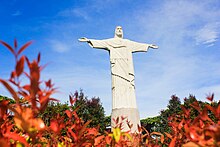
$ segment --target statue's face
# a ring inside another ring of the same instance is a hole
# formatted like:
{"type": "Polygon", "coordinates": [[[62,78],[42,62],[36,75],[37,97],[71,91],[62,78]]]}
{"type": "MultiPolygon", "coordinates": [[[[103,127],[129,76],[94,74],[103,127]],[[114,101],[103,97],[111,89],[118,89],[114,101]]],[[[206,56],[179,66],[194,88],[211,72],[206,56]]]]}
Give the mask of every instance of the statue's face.
{"type": "Polygon", "coordinates": [[[115,30],[115,35],[120,38],[123,38],[123,31],[121,26],[117,26],[115,30]]]}

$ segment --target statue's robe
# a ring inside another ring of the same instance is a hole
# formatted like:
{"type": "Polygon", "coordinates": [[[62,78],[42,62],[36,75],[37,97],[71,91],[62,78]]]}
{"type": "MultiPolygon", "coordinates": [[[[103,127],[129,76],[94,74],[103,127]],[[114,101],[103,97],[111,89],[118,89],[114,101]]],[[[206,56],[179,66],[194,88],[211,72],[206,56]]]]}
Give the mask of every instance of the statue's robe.
{"type": "Polygon", "coordinates": [[[89,42],[90,46],[94,48],[103,49],[109,51],[110,55],[111,72],[112,78],[112,107],[113,109],[124,108],[137,108],[135,92],[134,75],[134,69],[133,64],[132,53],[137,52],[145,52],[149,49],[149,44],[139,43],[126,39],[116,38],[112,38],[110,39],[98,40],[90,39],[89,42]]]}

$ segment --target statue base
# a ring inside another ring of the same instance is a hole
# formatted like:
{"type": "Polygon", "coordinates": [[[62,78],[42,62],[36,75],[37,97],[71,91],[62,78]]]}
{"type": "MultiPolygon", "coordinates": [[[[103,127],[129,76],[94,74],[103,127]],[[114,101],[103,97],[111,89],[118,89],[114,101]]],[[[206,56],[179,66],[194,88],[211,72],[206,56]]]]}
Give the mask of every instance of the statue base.
{"type": "Polygon", "coordinates": [[[138,128],[138,124],[140,127],[140,121],[139,112],[137,108],[117,108],[112,110],[111,119],[111,127],[112,129],[116,127],[119,127],[120,123],[122,124],[122,130],[120,131],[125,132],[130,131],[132,133],[139,133],[138,128]],[[132,125],[131,129],[128,124],[129,121],[130,126],[132,125]],[[116,121],[118,117],[118,124],[116,121]]]}

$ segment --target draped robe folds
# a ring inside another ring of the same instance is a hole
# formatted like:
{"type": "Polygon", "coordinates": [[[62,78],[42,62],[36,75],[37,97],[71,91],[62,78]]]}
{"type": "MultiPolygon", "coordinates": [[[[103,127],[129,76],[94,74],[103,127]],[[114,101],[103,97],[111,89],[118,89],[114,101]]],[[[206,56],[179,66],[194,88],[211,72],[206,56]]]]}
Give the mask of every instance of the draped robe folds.
{"type": "Polygon", "coordinates": [[[100,49],[104,49],[108,51],[109,51],[110,55],[111,73],[112,81],[112,109],[129,108],[137,108],[135,92],[134,75],[134,69],[133,64],[132,53],[137,52],[145,52],[149,49],[149,44],[139,43],[126,39],[118,38],[113,38],[109,39],[99,40],[89,39],[89,43],[91,47],[100,49]]]}

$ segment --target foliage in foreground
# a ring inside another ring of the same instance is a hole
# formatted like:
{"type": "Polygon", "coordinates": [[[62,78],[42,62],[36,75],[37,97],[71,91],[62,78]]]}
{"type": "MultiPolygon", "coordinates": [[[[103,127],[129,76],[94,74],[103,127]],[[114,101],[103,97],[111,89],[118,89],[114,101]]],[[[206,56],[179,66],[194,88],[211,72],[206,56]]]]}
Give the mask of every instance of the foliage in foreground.
{"type": "MultiPolygon", "coordinates": [[[[170,133],[166,132],[162,133],[154,132],[149,133],[148,131],[140,127],[137,134],[132,134],[128,132],[121,132],[121,128],[113,128],[113,131],[109,133],[107,132],[101,133],[98,131],[99,127],[88,127],[92,120],[84,121],[78,116],[77,111],[80,107],[72,107],[77,99],[73,96],[70,96],[70,106],[64,112],[68,119],[63,115],[58,114],[54,116],[47,122],[42,120],[42,118],[38,116],[43,113],[47,107],[50,101],[57,101],[50,96],[56,91],[50,79],[44,82],[40,80],[40,76],[43,66],[39,66],[40,60],[40,53],[37,58],[37,59],[30,62],[26,56],[21,56],[21,54],[31,43],[30,41],[18,49],[17,42],[15,39],[13,47],[2,41],[0,43],[6,47],[14,56],[16,62],[15,69],[8,80],[0,79],[0,83],[7,89],[15,101],[15,103],[10,103],[9,100],[4,100],[0,101],[0,146],[49,146],[87,146],[85,147],[96,146],[100,147],[109,146],[114,146],[118,147],[123,146],[146,146],[150,147],[167,146],[171,147],[178,146],[192,147],[203,146],[220,146],[220,104],[212,105],[213,101],[214,95],[211,95],[206,98],[212,102],[201,106],[196,99],[189,107],[181,106],[181,112],[177,115],[169,116],[168,123],[171,127],[170,133]],[[28,84],[22,84],[21,79],[27,78],[29,82],[28,84]],[[196,117],[191,117],[191,112],[195,109],[197,113],[196,117]],[[28,72],[25,71],[24,68],[27,63],[28,72]],[[210,119],[211,117],[215,119],[210,119]]],[[[116,119],[116,124],[118,119],[116,119]]]]}

